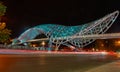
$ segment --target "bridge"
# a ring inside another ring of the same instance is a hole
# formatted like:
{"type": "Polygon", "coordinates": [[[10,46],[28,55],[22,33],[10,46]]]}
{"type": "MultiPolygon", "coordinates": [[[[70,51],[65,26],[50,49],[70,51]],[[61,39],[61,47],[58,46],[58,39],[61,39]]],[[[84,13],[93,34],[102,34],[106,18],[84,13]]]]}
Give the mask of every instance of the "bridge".
{"type": "Polygon", "coordinates": [[[48,40],[49,44],[49,48],[53,47],[52,46],[52,44],[54,44],[56,48],[57,51],[60,45],[65,45],[70,47],[71,46],[75,46],[79,48],[81,48],[93,42],[97,39],[115,38],[119,38],[120,37],[120,33],[114,33],[104,34],[112,25],[118,16],[119,15],[119,11],[115,11],[111,13],[107,15],[106,15],[103,17],[94,21],[84,24],[76,26],[67,26],[55,24],[44,24],[33,27],[27,30],[23,33],[16,39],[14,39],[12,45],[21,44],[27,45],[28,41],[29,42],[37,41],[48,40]],[[42,34],[44,34],[46,37],[47,38],[35,39],[36,35],[37,36],[42,34]]]}

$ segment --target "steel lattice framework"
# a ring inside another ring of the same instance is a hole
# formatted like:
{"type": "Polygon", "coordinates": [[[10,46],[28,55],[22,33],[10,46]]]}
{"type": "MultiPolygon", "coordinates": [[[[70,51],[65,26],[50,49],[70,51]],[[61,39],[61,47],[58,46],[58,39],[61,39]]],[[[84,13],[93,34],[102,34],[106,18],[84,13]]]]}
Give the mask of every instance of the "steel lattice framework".
{"type": "Polygon", "coordinates": [[[45,34],[47,38],[49,41],[49,46],[52,47],[50,46],[54,43],[56,46],[56,50],[58,50],[58,47],[62,44],[67,46],[71,46],[71,45],[81,48],[93,42],[94,40],[95,42],[95,39],[85,38],[75,38],[74,36],[92,35],[95,34],[102,34],[106,32],[111,26],[116,19],[119,14],[119,11],[115,11],[115,12],[109,14],[95,21],[88,23],[76,26],[67,26],[55,24],[45,24],[36,26],[31,28],[27,30],[18,37],[16,41],[15,39],[12,44],[16,44],[16,42],[24,43],[28,41],[28,40],[32,40],[33,39],[37,36],[41,34],[45,34]],[[73,37],[70,37],[71,36],[73,37]]]}

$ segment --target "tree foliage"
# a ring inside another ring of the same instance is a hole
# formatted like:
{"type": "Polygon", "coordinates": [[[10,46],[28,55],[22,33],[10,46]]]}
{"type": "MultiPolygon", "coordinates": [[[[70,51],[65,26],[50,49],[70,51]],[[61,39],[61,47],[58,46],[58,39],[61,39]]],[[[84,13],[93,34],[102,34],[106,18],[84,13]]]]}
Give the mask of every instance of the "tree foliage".
{"type": "Polygon", "coordinates": [[[5,5],[4,6],[2,2],[0,2],[0,43],[5,43],[9,41],[11,33],[11,30],[7,29],[6,27],[6,23],[1,21],[2,16],[5,15],[6,9],[7,7],[5,5]]]}
{"type": "Polygon", "coordinates": [[[5,4],[4,6],[2,2],[0,2],[0,16],[6,15],[5,14],[7,6],[6,8],[5,4]]]}
{"type": "Polygon", "coordinates": [[[0,26],[0,42],[2,43],[6,42],[10,39],[11,31],[12,30],[10,30],[6,28],[4,28],[6,27],[2,25],[0,26]],[[2,26],[3,26],[2,28],[1,26],[2,26]]]}

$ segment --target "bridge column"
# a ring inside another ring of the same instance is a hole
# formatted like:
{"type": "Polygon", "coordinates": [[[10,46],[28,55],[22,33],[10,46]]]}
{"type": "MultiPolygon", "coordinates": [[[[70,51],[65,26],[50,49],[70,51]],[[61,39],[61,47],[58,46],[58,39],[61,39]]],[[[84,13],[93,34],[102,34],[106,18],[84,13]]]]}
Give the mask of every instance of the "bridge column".
{"type": "Polygon", "coordinates": [[[60,47],[56,46],[55,49],[55,51],[58,51],[58,48],[60,47]]]}
{"type": "Polygon", "coordinates": [[[55,51],[58,51],[59,49],[60,44],[57,43],[55,49],[55,51]]]}

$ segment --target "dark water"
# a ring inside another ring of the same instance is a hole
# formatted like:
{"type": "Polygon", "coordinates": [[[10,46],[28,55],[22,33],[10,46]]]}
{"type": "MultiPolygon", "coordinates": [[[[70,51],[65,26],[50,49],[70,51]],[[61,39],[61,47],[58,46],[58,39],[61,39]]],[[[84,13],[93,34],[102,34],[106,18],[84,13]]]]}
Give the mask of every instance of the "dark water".
{"type": "Polygon", "coordinates": [[[0,72],[83,72],[92,68],[108,63],[118,60],[119,59],[115,56],[107,55],[0,55],[0,72]]]}

